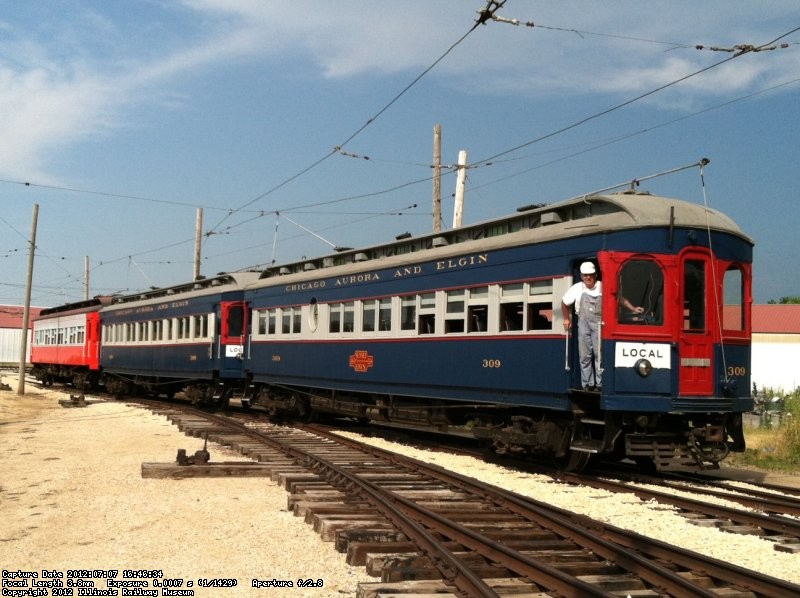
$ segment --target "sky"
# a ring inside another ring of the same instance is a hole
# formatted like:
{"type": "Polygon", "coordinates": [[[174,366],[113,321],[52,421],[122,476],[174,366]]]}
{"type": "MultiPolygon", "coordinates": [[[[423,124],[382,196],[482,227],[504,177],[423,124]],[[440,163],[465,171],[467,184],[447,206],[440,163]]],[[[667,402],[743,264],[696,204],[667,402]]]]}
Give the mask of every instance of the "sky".
{"type": "MultiPolygon", "coordinates": [[[[432,230],[433,126],[441,125],[442,164],[456,164],[460,150],[468,152],[464,224],[506,215],[523,205],[554,202],[671,170],[678,172],[641,182],[640,190],[706,204],[731,216],[754,241],[754,296],[757,303],[800,294],[798,241],[800,168],[800,6],[795,0],[617,1],[564,0],[557,2],[507,0],[484,25],[475,22],[488,0],[387,1],[141,0],[122,2],[99,0],[0,0],[0,304],[24,304],[35,205],[38,209],[31,305],[47,307],[84,299],[86,262],[90,296],[169,286],[192,280],[198,207],[203,211],[201,273],[205,276],[328,254],[336,247],[362,247],[385,242],[402,233],[425,234],[432,230]],[[708,166],[681,169],[708,157],[708,166]]],[[[445,168],[442,183],[444,228],[451,228],[456,174],[445,168]]]]}

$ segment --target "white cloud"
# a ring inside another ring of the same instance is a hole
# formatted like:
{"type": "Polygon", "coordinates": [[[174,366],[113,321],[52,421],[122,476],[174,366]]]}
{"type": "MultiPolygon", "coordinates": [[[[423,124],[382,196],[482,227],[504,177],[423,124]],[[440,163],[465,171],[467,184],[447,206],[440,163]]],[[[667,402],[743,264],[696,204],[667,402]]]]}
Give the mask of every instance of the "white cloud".
{"type": "MultiPolygon", "coordinates": [[[[115,127],[132,125],[124,116],[128,107],[180,96],[173,80],[244,59],[262,58],[275,64],[302,56],[326,78],[343,78],[408,71],[409,81],[470,28],[483,1],[378,3],[358,1],[273,3],[260,0],[184,0],[182,5],[145,5],[156,13],[137,15],[143,22],[126,22],[117,14],[85,10],[71,22],[53,18],[44,31],[26,32],[23,24],[2,23],[6,34],[0,45],[0,167],[5,176],[42,176],[48,153],[88,136],[104,134],[115,127]]],[[[431,76],[448,77],[452,86],[471,93],[558,94],[605,94],[619,98],[631,97],[688,74],[713,61],[688,47],[666,51],[663,45],[603,36],[490,23],[478,29],[434,70],[431,76]]],[[[689,2],[660,3],[622,2],[611,5],[567,1],[539,6],[508,2],[501,14],[546,25],[682,43],[764,43],[791,26],[792,3],[775,2],[765,6],[712,1],[699,7],[689,2]]],[[[754,85],[776,82],[797,72],[800,58],[780,59],[777,51],[742,58],[676,86],[672,93],[694,98],[752,91],[754,85]]]]}

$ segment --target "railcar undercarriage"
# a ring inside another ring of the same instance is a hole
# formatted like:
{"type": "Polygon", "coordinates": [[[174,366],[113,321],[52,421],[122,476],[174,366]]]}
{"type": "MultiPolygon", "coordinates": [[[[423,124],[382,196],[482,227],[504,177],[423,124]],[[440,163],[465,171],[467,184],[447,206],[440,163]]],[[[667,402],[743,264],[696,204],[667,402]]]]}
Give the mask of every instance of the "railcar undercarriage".
{"type": "Polygon", "coordinates": [[[574,413],[486,404],[468,404],[410,397],[349,393],[308,388],[288,387],[261,384],[254,388],[246,404],[260,406],[276,418],[308,420],[317,415],[327,414],[367,421],[390,422],[450,432],[469,433],[481,440],[495,453],[537,458],[554,457],[559,467],[576,472],[587,467],[593,456],[617,460],[630,458],[646,469],[664,470],[676,467],[717,468],[730,451],[744,451],[740,414],[699,414],[688,416],[646,413],[612,413],[575,408],[574,413]]]}
{"type": "Polygon", "coordinates": [[[76,389],[89,390],[98,387],[99,378],[96,372],[91,371],[85,367],[58,365],[41,365],[35,364],[31,370],[31,376],[37,380],[44,386],[50,386],[56,382],[73,385],[76,389]]]}
{"type": "Polygon", "coordinates": [[[178,380],[170,378],[166,379],[150,376],[137,376],[127,377],[105,374],[103,384],[108,392],[118,397],[138,395],[163,396],[171,400],[176,394],[181,393],[194,405],[216,409],[223,409],[228,407],[231,398],[237,395],[243,396],[243,386],[239,380],[230,381],[221,379],[209,380],[178,380]]]}

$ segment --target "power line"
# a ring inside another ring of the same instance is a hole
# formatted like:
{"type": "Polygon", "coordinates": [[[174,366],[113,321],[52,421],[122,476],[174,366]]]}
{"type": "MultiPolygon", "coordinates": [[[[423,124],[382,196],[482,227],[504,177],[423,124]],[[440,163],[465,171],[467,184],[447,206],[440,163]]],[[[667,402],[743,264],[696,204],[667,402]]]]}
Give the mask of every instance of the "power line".
{"type": "Polygon", "coordinates": [[[170,205],[197,208],[202,208],[208,210],[214,210],[229,211],[231,208],[221,208],[171,200],[156,199],[148,197],[115,193],[103,191],[92,190],[61,186],[49,185],[23,181],[17,181],[4,179],[0,179],[0,183],[51,190],[62,191],[120,199],[142,201],[170,205]]]}
{"type": "MultiPolygon", "coordinates": [[[[755,50],[744,50],[720,61],[698,70],[632,98],[572,123],[561,128],[493,155],[487,158],[475,162],[477,163],[488,163],[500,157],[537,143],[578,127],[657,93],[684,81],[718,67],[755,50]]],[[[771,46],[781,39],[799,30],[800,26],[763,45],[763,47],[771,46]]]]}
{"type": "MultiPolygon", "coordinates": [[[[754,97],[780,88],[800,82],[800,78],[796,78],[760,90],[680,117],[654,125],[619,135],[612,138],[596,142],[589,147],[550,160],[476,186],[470,187],[470,191],[483,188],[527,173],[536,170],[612,145],[655,130],[669,126],[674,124],[754,97]]],[[[513,162],[525,159],[524,157],[514,158],[513,162]]],[[[494,166],[504,161],[493,161],[494,166]]]]}
{"type": "Polygon", "coordinates": [[[446,57],[459,45],[480,25],[485,24],[488,19],[505,4],[505,0],[488,0],[484,9],[479,12],[479,17],[470,29],[463,35],[416,77],[363,124],[342,142],[334,146],[329,152],[306,167],[264,192],[255,197],[224,217],[214,228],[221,226],[234,212],[238,212],[269,195],[312,170],[332,156],[338,153],[350,142],[372,124],[446,57]]]}

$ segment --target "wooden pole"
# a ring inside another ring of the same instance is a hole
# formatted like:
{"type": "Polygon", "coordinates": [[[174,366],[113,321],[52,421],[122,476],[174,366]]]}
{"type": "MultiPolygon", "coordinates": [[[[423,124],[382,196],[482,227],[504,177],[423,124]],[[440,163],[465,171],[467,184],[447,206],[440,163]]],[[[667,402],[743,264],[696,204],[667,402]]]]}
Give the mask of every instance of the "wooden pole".
{"type": "Polygon", "coordinates": [[[441,232],[442,219],[441,214],[441,125],[437,123],[434,128],[433,163],[433,232],[437,233],[441,232]]]}
{"type": "Polygon", "coordinates": [[[25,370],[27,354],[27,343],[29,334],[30,308],[32,281],[36,241],[39,204],[34,205],[30,244],[25,299],[23,315],[22,331],[20,347],[19,373],[17,393],[20,396],[25,394],[25,370]]]}

